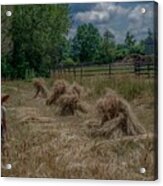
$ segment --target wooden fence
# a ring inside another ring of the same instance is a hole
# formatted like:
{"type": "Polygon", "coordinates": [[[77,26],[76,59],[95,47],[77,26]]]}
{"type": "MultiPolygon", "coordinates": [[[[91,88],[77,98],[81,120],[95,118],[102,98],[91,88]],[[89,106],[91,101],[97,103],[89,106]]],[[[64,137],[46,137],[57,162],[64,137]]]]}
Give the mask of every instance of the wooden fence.
{"type": "Polygon", "coordinates": [[[78,77],[82,79],[83,77],[98,76],[96,75],[107,76],[111,77],[110,76],[119,74],[134,74],[137,76],[146,75],[144,76],[150,77],[154,77],[157,70],[157,69],[154,64],[155,63],[145,63],[141,64],[139,63],[135,64],[127,63],[114,63],[110,64],[106,64],[98,65],[92,64],[94,65],[86,64],[77,65],[65,66],[56,66],[56,67],[53,74],[58,77],[73,76],[74,79],[78,78],[78,77]]]}

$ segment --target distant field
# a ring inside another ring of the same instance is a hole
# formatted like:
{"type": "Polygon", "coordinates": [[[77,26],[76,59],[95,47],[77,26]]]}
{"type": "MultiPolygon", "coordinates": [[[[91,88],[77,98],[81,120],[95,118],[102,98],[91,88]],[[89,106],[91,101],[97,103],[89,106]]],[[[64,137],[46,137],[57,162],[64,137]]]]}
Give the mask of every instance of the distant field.
{"type": "MultiPolygon", "coordinates": [[[[110,140],[104,137],[93,137],[88,134],[87,122],[99,122],[99,117],[96,113],[95,108],[96,101],[105,94],[107,88],[111,88],[128,100],[131,105],[134,112],[148,133],[154,133],[154,78],[137,77],[130,75],[124,76],[112,76],[111,78],[95,77],[85,78],[83,76],[82,85],[83,87],[90,90],[89,94],[84,100],[89,106],[89,112],[86,114],[78,112],[73,116],[63,116],[59,115],[57,105],[50,106],[45,105],[45,99],[40,98],[32,99],[34,92],[31,81],[8,81],[2,83],[2,93],[9,93],[11,97],[7,104],[8,116],[9,135],[6,154],[2,156],[3,163],[12,163],[12,170],[7,170],[2,169],[2,176],[21,177],[44,177],[67,178],[103,179],[117,179],[154,180],[154,164],[155,166],[154,155],[153,138],[139,139],[122,141],[110,140]],[[147,171],[145,174],[140,174],[139,169],[144,166],[147,171]]],[[[49,90],[52,85],[54,79],[45,79],[49,90]]],[[[71,84],[74,79],[71,77],[66,78],[71,84]]],[[[92,70],[90,67],[86,70],[92,70]]]]}

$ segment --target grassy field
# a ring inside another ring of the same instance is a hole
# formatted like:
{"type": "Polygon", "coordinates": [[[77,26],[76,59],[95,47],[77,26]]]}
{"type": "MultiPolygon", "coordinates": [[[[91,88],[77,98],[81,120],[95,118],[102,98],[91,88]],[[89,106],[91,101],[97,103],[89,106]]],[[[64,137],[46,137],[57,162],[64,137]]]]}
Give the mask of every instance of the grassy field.
{"type": "MultiPolygon", "coordinates": [[[[56,105],[50,106],[45,105],[45,99],[41,98],[33,99],[34,91],[31,81],[10,81],[2,83],[2,93],[9,93],[11,97],[6,105],[7,109],[9,130],[8,141],[6,145],[6,151],[2,158],[3,164],[8,163],[12,163],[12,169],[8,170],[2,169],[2,176],[19,177],[39,177],[62,178],[74,178],[97,179],[115,179],[154,180],[155,163],[154,158],[154,138],[141,138],[137,137],[125,140],[110,140],[104,137],[93,137],[89,135],[89,130],[87,126],[88,122],[96,122],[100,120],[95,110],[96,101],[105,94],[107,88],[111,88],[128,100],[140,122],[149,134],[154,133],[154,79],[150,79],[142,77],[137,78],[134,76],[115,76],[111,78],[94,77],[90,78],[83,78],[82,86],[89,90],[89,94],[86,96],[84,101],[89,105],[89,112],[86,114],[78,112],[73,116],[61,116],[56,105]],[[142,174],[138,171],[142,167],[146,167],[146,173],[142,174]]],[[[47,79],[46,81],[49,88],[52,86],[54,79],[47,79]]],[[[70,77],[68,82],[74,82],[70,77]]]]}

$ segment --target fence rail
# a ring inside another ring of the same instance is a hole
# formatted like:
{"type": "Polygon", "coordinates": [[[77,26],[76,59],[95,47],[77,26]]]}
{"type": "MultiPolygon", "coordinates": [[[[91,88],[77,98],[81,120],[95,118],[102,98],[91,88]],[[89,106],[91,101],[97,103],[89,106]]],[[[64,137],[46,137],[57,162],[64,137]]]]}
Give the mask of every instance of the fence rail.
{"type": "Polygon", "coordinates": [[[157,71],[157,69],[154,63],[142,63],[144,64],[138,63],[133,64],[131,63],[114,63],[110,64],[94,65],[87,64],[85,64],[66,66],[56,66],[55,70],[54,71],[54,76],[61,76],[63,77],[69,75],[73,76],[75,80],[77,77],[84,78],[82,77],[87,77],[99,75],[105,76],[110,76],[118,74],[134,74],[138,76],[143,75],[145,75],[149,77],[154,77],[157,71]]]}

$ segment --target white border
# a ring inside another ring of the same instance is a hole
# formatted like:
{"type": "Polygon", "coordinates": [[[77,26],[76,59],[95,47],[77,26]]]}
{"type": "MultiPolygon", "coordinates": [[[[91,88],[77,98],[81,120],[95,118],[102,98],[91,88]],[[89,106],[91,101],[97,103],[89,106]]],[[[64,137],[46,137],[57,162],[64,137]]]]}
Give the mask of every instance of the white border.
{"type": "MultiPolygon", "coordinates": [[[[160,113],[163,109],[163,100],[161,95],[163,95],[163,86],[161,80],[163,80],[163,52],[161,53],[162,48],[163,50],[163,39],[161,35],[162,34],[159,34],[159,103],[159,134],[159,178],[158,180],[153,182],[137,181],[112,181],[92,180],[78,180],[58,179],[43,179],[23,178],[0,178],[0,182],[5,186],[9,185],[16,186],[22,185],[27,186],[30,184],[30,186],[34,186],[39,183],[39,186],[46,185],[53,185],[57,186],[63,184],[61,185],[65,185],[74,186],[79,185],[79,186],[84,184],[85,185],[96,186],[100,184],[101,185],[105,186],[112,185],[116,186],[119,185],[123,185],[127,186],[132,184],[133,185],[144,185],[142,186],[149,185],[163,185],[163,179],[161,178],[161,174],[163,171],[163,163],[162,159],[163,155],[163,149],[161,146],[163,143],[163,133],[162,135],[163,129],[163,114],[160,113]]],[[[22,0],[1,0],[1,4],[45,4],[43,3],[49,4],[54,3],[83,2],[101,2],[110,1],[108,0],[78,0],[28,0],[28,2],[26,2],[22,0]]],[[[159,4],[159,33],[162,33],[163,33],[163,26],[160,20],[163,20],[163,1],[161,0],[156,0],[159,4]]],[[[122,0],[117,0],[119,2],[125,2],[122,0]]],[[[113,0],[109,2],[114,2],[115,0],[113,0]]],[[[124,1],[128,3],[128,0],[124,1]]]]}

